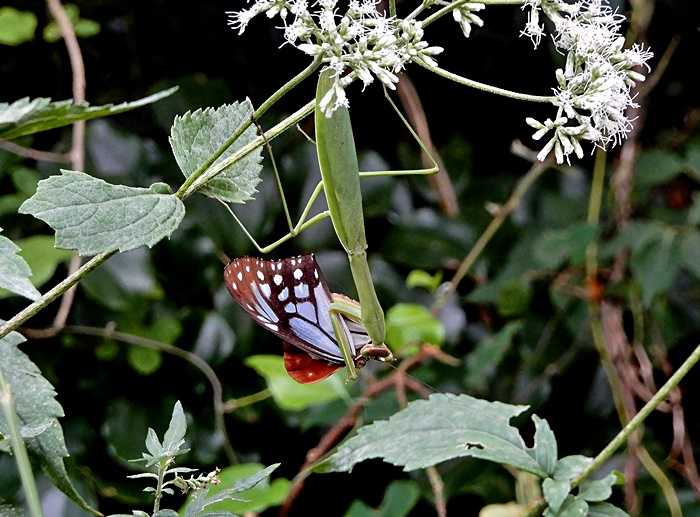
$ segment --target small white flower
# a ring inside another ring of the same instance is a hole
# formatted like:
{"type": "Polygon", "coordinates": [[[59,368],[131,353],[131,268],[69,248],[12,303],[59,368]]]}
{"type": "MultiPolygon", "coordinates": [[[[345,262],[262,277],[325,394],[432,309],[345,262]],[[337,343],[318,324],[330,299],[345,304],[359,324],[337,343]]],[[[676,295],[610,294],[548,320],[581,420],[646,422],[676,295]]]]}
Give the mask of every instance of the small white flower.
{"type": "MultiPolygon", "coordinates": [[[[531,14],[539,7],[554,24],[554,32],[552,36],[555,47],[566,56],[566,66],[556,71],[557,87],[554,92],[554,104],[558,109],[555,120],[547,119],[544,124],[528,119],[527,123],[538,130],[532,137],[538,139],[551,131],[553,135],[540,152],[540,157],[544,157],[553,150],[559,164],[573,153],[582,156],[580,140],[587,140],[602,148],[616,145],[626,138],[633,126],[627,115],[629,109],[638,106],[634,101],[632,90],[637,83],[644,80],[643,69],[648,70],[647,61],[653,56],[649,50],[637,45],[624,50],[624,39],[619,32],[623,18],[600,0],[579,0],[570,4],[562,0],[528,0],[527,5],[531,10],[531,14]]],[[[533,32],[526,27],[524,33],[529,35],[533,32]]]]}
{"type": "Polygon", "coordinates": [[[471,33],[471,25],[474,24],[480,27],[484,24],[483,20],[474,13],[483,10],[486,4],[469,2],[460,6],[452,11],[453,19],[457,22],[465,37],[469,37],[471,33]]]}

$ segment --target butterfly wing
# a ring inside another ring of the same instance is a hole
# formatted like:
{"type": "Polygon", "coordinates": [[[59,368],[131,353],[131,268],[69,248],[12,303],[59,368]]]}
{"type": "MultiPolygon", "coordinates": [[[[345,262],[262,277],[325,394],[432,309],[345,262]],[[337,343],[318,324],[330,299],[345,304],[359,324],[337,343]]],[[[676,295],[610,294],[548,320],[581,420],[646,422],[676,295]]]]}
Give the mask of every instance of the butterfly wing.
{"type": "MultiPolygon", "coordinates": [[[[331,294],[313,254],[278,260],[268,260],[245,257],[235,259],[226,266],[224,274],[226,286],[234,300],[259,324],[280,337],[286,342],[309,354],[311,358],[324,360],[333,364],[344,365],[343,356],[335,336],[329,313],[331,294]]],[[[357,355],[358,348],[353,344],[363,342],[366,332],[356,323],[343,319],[342,325],[350,339],[353,355],[357,355]],[[347,328],[352,324],[353,330],[347,328]]]]}
{"type": "Polygon", "coordinates": [[[294,380],[302,384],[314,383],[325,379],[342,367],[337,364],[330,364],[329,362],[312,358],[309,354],[285,342],[284,345],[284,365],[287,372],[294,380]]]}

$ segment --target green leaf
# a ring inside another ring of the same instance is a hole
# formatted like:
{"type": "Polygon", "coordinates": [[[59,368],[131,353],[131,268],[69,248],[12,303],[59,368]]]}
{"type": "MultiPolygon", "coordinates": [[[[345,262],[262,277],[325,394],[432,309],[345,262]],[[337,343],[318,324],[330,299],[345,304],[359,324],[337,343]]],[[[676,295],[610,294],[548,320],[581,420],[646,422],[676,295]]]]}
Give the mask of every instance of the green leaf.
{"type": "Polygon", "coordinates": [[[574,496],[568,495],[560,510],[557,513],[548,508],[543,515],[546,517],[586,517],[588,514],[588,504],[584,500],[574,496]]]}
{"type": "Polygon", "coordinates": [[[244,360],[246,365],[256,370],[258,374],[265,378],[268,388],[271,392],[274,400],[282,409],[294,411],[301,410],[311,406],[323,404],[345,395],[346,391],[342,379],[342,373],[338,373],[330,378],[314,384],[299,384],[290,377],[285,370],[282,357],[273,355],[253,355],[244,360]]]}
{"type": "Polygon", "coordinates": [[[381,420],[360,428],[355,435],[340,445],[336,452],[318,465],[317,469],[321,471],[349,471],[357,463],[374,458],[380,458],[407,471],[428,467],[450,459],[462,457],[474,457],[512,466],[535,474],[542,477],[546,475],[529,452],[516,428],[509,425],[511,419],[527,410],[527,406],[517,406],[481,400],[465,395],[433,394],[429,399],[411,402],[406,408],[393,415],[389,420],[381,420]]]}
{"type": "Polygon", "coordinates": [[[589,512],[587,517],[629,517],[629,514],[621,509],[609,503],[599,503],[595,504],[589,505],[589,512]]]}
{"type": "MultiPolygon", "coordinates": [[[[246,123],[251,120],[253,109],[251,102],[247,98],[244,102],[225,105],[215,109],[211,108],[189,112],[175,118],[171,131],[170,142],[175,158],[184,176],[188,177],[204,163],[235,133],[246,123]]],[[[243,203],[252,199],[260,179],[262,152],[259,148],[226,169],[198,192],[233,203],[243,203]]],[[[238,138],[213,164],[220,162],[256,138],[256,128],[251,124],[238,138]]]]}
{"type": "Polygon", "coordinates": [[[206,515],[227,516],[232,516],[234,512],[241,514],[247,512],[260,512],[269,507],[281,504],[284,500],[291,486],[290,482],[283,478],[275,480],[272,484],[267,481],[269,477],[280,464],[275,464],[261,470],[262,466],[257,464],[241,464],[224,469],[218,476],[221,481],[220,485],[215,485],[207,489],[197,491],[193,493],[180,513],[185,517],[197,517],[206,515]]]}
{"type": "Polygon", "coordinates": [[[580,264],[584,261],[586,247],[596,238],[598,230],[596,225],[585,223],[578,223],[561,230],[550,230],[543,232],[534,245],[535,260],[543,267],[549,269],[559,269],[567,260],[575,264],[580,264]]]}
{"type": "Polygon", "coordinates": [[[490,504],[482,508],[479,512],[479,517],[524,517],[527,513],[528,508],[515,502],[508,502],[510,503],[498,504],[490,504]]]}
{"type": "MultiPolygon", "coordinates": [[[[79,8],[73,4],[66,4],[64,8],[71,24],[73,25],[77,36],[84,38],[93,36],[99,33],[100,29],[100,24],[92,20],[85,19],[81,19],[79,13],[79,8]]],[[[52,20],[44,29],[43,36],[44,40],[50,43],[56,42],[62,38],[61,31],[56,22],[52,20]]]]}
{"type": "Polygon", "coordinates": [[[692,225],[696,225],[700,224],[700,192],[696,192],[693,196],[693,201],[691,206],[688,211],[688,224],[692,225]]]}
{"type": "Polygon", "coordinates": [[[601,502],[607,500],[612,494],[612,488],[617,482],[617,475],[613,472],[604,478],[596,480],[586,480],[582,482],[579,488],[578,496],[587,501],[592,502],[601,502]]]}
{"type": "Polygon", "coordinates": [[[344,517],[403,517],[408,515],[418,501],[420,495],[420,491],[415,481],[403,480],[392,482],[388,487],[381,505],[376,509],[370,507],[362,501],[358,500],[354,501],[346,513],[344,517]]]}
{"type": "Polygon", "coordinates": [[[692,230],[683,234],[681,240],[681,251],[682,263],[685,268],[693,274],[696,278],[700,279],[700,231],[692,230]]]}
{"type": "Polygon", "coordinates": [[[33,40],[37,24],[36,16],[32,13],[27,11],[20,11],[11,7],[2,7],[0,10],[0,44],[15,46],[33,40]]]}
{"type": "Polygon", "coordinates": [[[419,346],[424,343],[430,343],[436,345],[442,344],[445,334],[443,325],[428,309],[421,305],[401,303],[390,308],[386,316],[386,342],[398,355],[410,355],[416,352],[419,346]]]}
{"type": "Polygon", "coordinates": [[[663,234],[665,230],[664,226],[657,222],[648,222],[632,221],[626,226],[610,241],[603,247],[601,255],[605,258],[611,258],[618,254],[625,249],[630,249],[634,252],[646,246],[663,234]]]}
{"type": "MultiPolygon", "coordinates": [[[[69,477],[64,464],[64,458],[69,456],[65,443],[62,429],[58,419],[64,416],[63,409],[55,398],[56,393],[53,387],[43,376],[36,366],[17,346],[26,340],[19,333],[12,332],[0,340],[0,369],[10,385],[15,398],[15,406],[16,412],[23,426],[23,434],[27,434],[26,446],[38,460],[47,476],[52,480],[53,484],[84,510],[97,514],[76,490],[69,477]]],[[[0,434],[7,435],[6,423],[0,415],[0,434]]]]}
{"type": "Polygon", "coordinates": [[[21,249],[8,238],[0,235],[0,287],[30,299],[34,300],[38,299],[41,295],[28,278],[33,274],[28,264],[17,252],[21,249]]]}
{"type": "Polygon", "coordinates": [[[539,418],[536,414],[532,418],[535,425],[535,432],[533,452],[535,458],[544,472],[551,476],[554,473],[556,468],[558,455],[557,444],[556,438],[547,421],[539,418]]]}
{"type": "Polygon", "coordinates": [[[406,282],[407,287],[416,288],[422,288],[432,293],[441,285],[443,275],[441,270],[432,275],[423,270],[416,269],[411,271],[407,277],[406,282]]]}
{"type": "MultiPolygon", "coordinates": [[[[40,288],[43,285],[53,276],[58,265],[69,261],[73,255],[71,251],[58,249],[54,247],[54,238],[50,236],[40,235],[18,240],[17,245],[22,249],[19,253],[26,261],[32,273],[31,277],[33,285],[40,288]]],[[[10,295],[8,291],[0,290],[0,299],[4,298],[10,295]]]]}
{"type": "Polygon", "coordinates": [[[466,386],[471,390],[482,391],[486,390],[488,382],[492,379],[498,367],[511,345],[514,337],[522,328],[522,322],[508,322],[496,335],[489,336],[479,342],[474,350],[470,352],[466,359],[466,365],[467,373],[465,379],[466,386]]]}
{"type": "Polygon", "coordinates": [[[681,253],[679,240],[673,230],[667,230],[650,243],[632,254],[630,265],[631,271],[641,287],[643,304],[648,307],[651,303],[655,296],[670,289],[681,264],[681,253]]]}
{"type": "Polygon", "coordinates": [[[529,306],[532,295],[532,291],[528,281],[520,278],[516,278],[503,282],[498,288],[496,302],[499,314],[505,318],[519,316],[526,312],[529,306]]]}
{"type": "Polygon", "coordinates": [[[177,86],[157,93],[132,102],[126,102],[116,105],[110,104],[99,106],[91,106],[86,103],[74,104],[72,100],[51,102],[49,98],[38,98],[34,99],[24,98],[11,103],[0,103],[0,138],[9,140],[46,130],[69,125],[80,120],[88,120],[129,111],[158,101],[173,94],[177,90],[177,86]]]}
{"type": "Polygon", "coordinates": [[[136,346],[131,346],[127,352],[127,359],[132,368],[142,375],[150,375],[156,372],[160,367],[162,363],[162,356],[159,351],[136,346]]]}
{"type": "Polygon", "coordinates": [[[589,466],[593,459],[580,455],[573,455],[562,458],[558,461],[553,476],[554,479],[559,480],[571,481],[579,475],[589,466]]]}
{"type": "Polygon", "coordinates": [[[642,153],[637,162],[636,181],[639,186],[644,187],[651,187],[667,183],[678,175],[683,172],[684,167],[684,163],[682,158],[676,154],[661,150],[650,150],[642,153]]]}
{"type": "Polygon", "coordinates": [[[20,207],[20,213],[30,214],[49,224],[56,232],[56,246],[76,250],[82,255],[90,255],[113,250],[125,251],[145,245],[151,247],[163,238],[170,235],[179,225],[186,211],[183,204],[176,196],[157,193],[150,189],[111,184],[81,172],[63,170],[61,175],[55,175],[39,182],[37,192],[20,207]]]}
{"type": "Polygon", "coordinates": [[[569,481],[558,481],[551,478],[547,478],[542,482],[543,495],[550,508],[554,513],[558,512],[565,500],[569,494],[571,488],[569,481]]]}
{"type": "Polygon", "coordinates": [[[187,421],[180,401],[177,401],[174,406],[169,426],[164,436],[163,444],[163,448],[167,450],[178,450],[183,445],[185,436],[187,429],[187,421]]]}

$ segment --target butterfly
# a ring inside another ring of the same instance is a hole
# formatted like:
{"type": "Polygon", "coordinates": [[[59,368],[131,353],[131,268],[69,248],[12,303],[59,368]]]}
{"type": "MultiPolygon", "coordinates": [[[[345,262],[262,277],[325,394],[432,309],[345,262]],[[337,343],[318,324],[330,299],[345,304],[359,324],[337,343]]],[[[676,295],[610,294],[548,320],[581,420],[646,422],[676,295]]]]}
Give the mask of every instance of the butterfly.
{"type": "MultiPolygon", "coordinates": [[[[332,294],[313,255],[309,254],[278,260],[268,260],[251,257],[236,258],[228,263],[224,270],[225,285],[233,298],[257,323],[282,339],[284,346],[284,365],[289,375],[299,383],[312,383],[326,378],[346,364],[334,332],[329,310],[334,298],[344,296],[332,294]]],[[[373,346],[367,333],[361,323],[341,315],[341,328],[348,338],[355,363],[358,368],[364,366],[368,357],[387,361],[391,356],[389,350],[382,346],[373,346]]]]}

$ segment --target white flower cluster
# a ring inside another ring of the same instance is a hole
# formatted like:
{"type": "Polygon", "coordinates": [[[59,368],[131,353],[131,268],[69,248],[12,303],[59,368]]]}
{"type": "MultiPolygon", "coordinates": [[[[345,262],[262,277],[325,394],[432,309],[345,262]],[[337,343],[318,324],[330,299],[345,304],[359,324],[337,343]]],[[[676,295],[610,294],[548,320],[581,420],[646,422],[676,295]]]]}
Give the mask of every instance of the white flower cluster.
{"type": "Polygon", "coordinates": [[[326,115],[330,116],[339,106],[349,106],[344,88],[355,79],[360,79],[366,87],[377,79],[390,89],[395,89],[399,74],[409,62],[423,62],[435,67],[434,56],[442,52],[442,47],[429,46],[424,40],[421,21],[388,17],[377,11],[375,0],[350,0],[348,8],[344,14],[338,14],[337,0],[319,0],[314,3],[312,11],[307,0],[255,0],[251,7],[238,12],[229,12],[229,26],[243,33],[249,23],[255,16],[265,13],[269,19],[278,15],[282,22],[286,41],[308,55],[321,56],[323,64],[335,72],[334,86],[319,103],[326,115]]]}
{"type": "Polygon", "coordinates": [[[465,37],[469,37],[471,33],[471,28],[472,24],[482,27],[484,23],[480,16],[473,14],[486,8],[485,4],[476,2],[467,2],[452,11],[453,18],[460,27],[465,37]]]}
{"type": "Polygon", "coordinates": [[[648,68],[647,62],[654,54],[638,45],[624,49],[624,38],[620,33],[620,26],[624,19],[601,0],[579,0],[570,4],[564,0],[525,0],[530,10],[528,22],[522,34],[530,37],[536,46],[545,32],[539,18],[540,9],[552,21],[554,28],[553,40],[555,47],[567,56],[565,68],[556,70],[557,86],[553,103],[559,109],[554,120],[548,119],[543,123],[528,117],[527,123],[537,130],[533,136],[536,141],[551,132],[551,137],[538,155],[541,160],[554,150],[557,162],[561,163],[573,153],[580,157],[584,156],[580,141],[587,140],[602,148],[620,143],[632,129],[632,123],[627,116],[628,109],[636,106],[632,91],[637,82],[644,81],[645,76],[637,70],[641,67],[648,68]]]}

